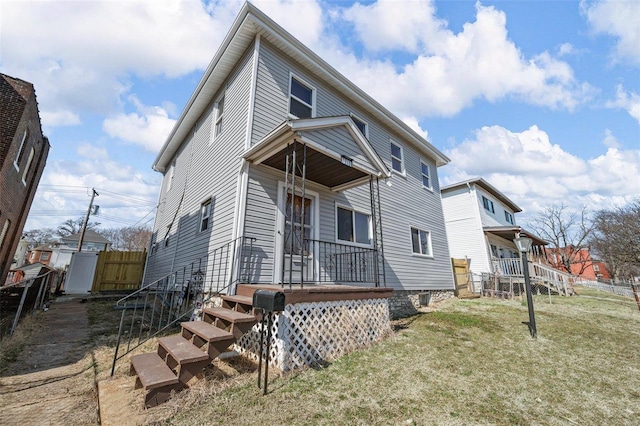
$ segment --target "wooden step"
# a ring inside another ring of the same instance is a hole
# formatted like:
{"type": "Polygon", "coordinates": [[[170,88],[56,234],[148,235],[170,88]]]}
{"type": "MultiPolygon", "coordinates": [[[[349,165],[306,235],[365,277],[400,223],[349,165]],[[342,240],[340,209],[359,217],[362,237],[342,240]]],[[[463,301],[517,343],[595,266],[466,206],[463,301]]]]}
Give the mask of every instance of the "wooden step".
{"type": "Polygon", "coordinates": [[[207,322],[212,324],[219,328],[226,330],[232,333],[234,337],[238,340],[254,326],[258,321],[257,317],[251,314],[247,314],[220,307],[221,308],[205,308],[203,311],[203,322],[207,322]]]}
{"type": "Polygon", "coordinates": [[[157,353],[147,353],[132,356],[130,362],[131,362],[130,375],[137,374],[135,389],[144,388],[146,392],[144,404],[147,408],[155,406],[169,399],[172,390],[178,390],[182,387],[178,378],[169,367],[157,353]]]}
{"type": "Polygon", "coordinates": [[[220,307],[218,308],[205,308],[203,312],[205,317],[214,318],[219,318],[232,323],[255,323],[257,319],[256,319],[255,315],[238,312],[225,308],[220,307]]]}
{"type": "Polygon", "coordinates": [[[202,321],[181,322],[182,330],[182,337],[188,340],[194,345],[199,348],[204,346],[204,350],[212,360],[216,358],[237,340],[232,333],[224,330],[212,324],[202,321]]]}
{"type": "Polygon", "coordinates": [[[158,339],[158,354],[172,370],[176,371],[180,383],[185,386],[192,378],[203,370],[210,361],[209,355],[197,347],[190,341],[179,335],[173,335],[158,339]]]}
{"type": "Polygon", "coordinates": [[[252,305],[253,302],[252,297],[235,295],[225,295],[221,297],[222,299],[222,307],[225,308],[244,313],[252,313],[253,308],[252,305]]]}

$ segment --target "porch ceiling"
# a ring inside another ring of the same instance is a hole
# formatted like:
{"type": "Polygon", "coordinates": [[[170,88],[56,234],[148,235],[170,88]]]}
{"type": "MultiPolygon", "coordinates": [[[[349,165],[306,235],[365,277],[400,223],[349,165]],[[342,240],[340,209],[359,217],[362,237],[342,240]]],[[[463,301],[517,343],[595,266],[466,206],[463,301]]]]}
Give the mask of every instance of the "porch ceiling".
{"type": "MultiPolygon", "coordinates": [[[[244,158],[255,164],[264,164],[285,172],[287,150],[290,145],[297,141],[296,157],[298,164],[302,165],[303,151],[303,146],[306,146],[306,179],[325,186],[334,191],[340,191],[364,184],[368,181],[370,176],[385,178],[390,176],[390,171],[368,141],[360,132],[349,116],[337,116],[306,119],[289,120],[276,127],[267,135],[244,153],[244,158]],[[359,160],[355,161],[347,155],[335,151],[321,142],[314,134],[315,131],[340,128],[345,129],[340,137],[343,146],[348,146],[351,152],[358,152],[359,160]]],[[[300,169],[296,174],[301,177],[300,169]]]]}
{"type": "MultiPolygon", "coordinates": [[[[353,183],[369,176],[364,172],[343,164],[339,161],[324,154],[308,146],[307,145],[306,160],[306,179],[331,188],[341,187],[350,183],[353,183]]],[[[286,168],[286,164],[287,146],[262,162],[264,164],[285,172],[286,168]]],[[[303,145],[298,143],[296,153],[297,158],[301,160],[303,153],[303,145]]],[[[301,176],[298,171],[297,176],[301,176]]]]}
{"type": "Polygon", "coordinates": [[[517,234],[521,234],[521,236],[527,237],[533,239],[533,245],[542,246],[549,244],[548,242],[542,239],[531,232],[524,229],[520,227],[501,227],[483,227],[484,232],[490,233],[499,237],[507,240],[512,241],[516,238],[517,234]]]}

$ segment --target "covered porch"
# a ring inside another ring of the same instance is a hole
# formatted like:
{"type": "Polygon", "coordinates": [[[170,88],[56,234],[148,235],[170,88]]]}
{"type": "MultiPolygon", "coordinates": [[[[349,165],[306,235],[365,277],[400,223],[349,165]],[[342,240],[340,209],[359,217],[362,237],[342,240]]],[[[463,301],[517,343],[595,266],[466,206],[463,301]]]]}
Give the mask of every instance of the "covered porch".
{"type": "MultiPolygon", "coordinates": [[[[252,168],[270,173],[274,182],[265,185],[277,186],[272,202],[276,208],[276,217],[258,217],[252,221],[276,222],[273,240],[255,241],[273,255],[268,261],[272,266],[271,276],[246,270],[255,264],[251,262],[242,262],[244,270],[238,271],[238,277],[252,277],[247,283],[274,284],[291,288],[314,284],[350,284],[371,287],[385,287],[384,254],[380,210],[379,180],[390,177],[390,171],[349,115],[317,118],[289,120],[279,125],[243,155],[252,168]],[[354,206],[346,200],[343,191],[358,188],[359,205],[354,206]]],[[[251,195],[247,203],[247,210],[258,207],[251,195]]],[[[251,232],[245,226],[245,236],[252,236],[251,232]]]]}

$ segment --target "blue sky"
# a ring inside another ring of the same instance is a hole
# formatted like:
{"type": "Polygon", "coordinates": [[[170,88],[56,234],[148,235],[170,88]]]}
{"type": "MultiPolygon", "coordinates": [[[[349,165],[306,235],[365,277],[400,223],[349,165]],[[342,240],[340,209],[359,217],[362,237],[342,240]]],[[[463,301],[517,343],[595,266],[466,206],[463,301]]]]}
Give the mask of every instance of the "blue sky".
{"type": "MultiPolygon", "coordinates": [[[[545,207],[562,203],[576,210],[585,205],[592,210],[621,206],[640,194],[640,1],[579,2],[565,1],[361,1],[253,1],[259,8],[420,133],[453,160],[438,171],[442,185],[473,177],[484,177],[525,210],[517,219],[521,224],[545,207]]],[[[101,215],[95,219],[105,227],[151,224],[162,176],[150,169],[156,155],[243,3],[239,1],[26,1],[0,0],[0,72],[32,82],[36,89],[43,128],[53,147],[25,229],[56,226],[66,219],[82,216],[88,207],[91,186],[97,188],[101,215]]]]}

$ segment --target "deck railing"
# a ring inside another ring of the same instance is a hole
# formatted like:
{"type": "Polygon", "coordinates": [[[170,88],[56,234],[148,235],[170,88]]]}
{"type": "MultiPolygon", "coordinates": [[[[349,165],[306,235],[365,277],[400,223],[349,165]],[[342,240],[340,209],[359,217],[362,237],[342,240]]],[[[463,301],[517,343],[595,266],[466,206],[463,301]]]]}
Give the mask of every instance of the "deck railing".
{"type": "MultiPolygon", "coordinates": [[[[571,292],[572,284],[575,280],[574,276],[551,267],[535,262],[529,261],[529,271],[531,279],[541,281],[549,285],[558,292],[567,295],[571,292]]],[[[500,276],[509,277],[524,277],[521,259],[517,258],[493,258],[492,262],[494,273],[500,276]]]]}
{"type": "Polygon", "coordinates": [[[377,265],[377,250],[370,248],[317,240],[308,240],[313,252],[318,258],[318,262],[312,262],[313,277],[317,277],[317,281],[321,283],[368,283],[378,285],[377,281],[378,275],[378,268],[384,265],[377,265]]]}
{"type": "Polygon", "coordinates": [[[252,274],[252,261],[255,238],[241,237],[216,248],[205,257],[184,266],[119,300],[116,305],[122,312],[116,346],[110,375],[114,374],[116,362],[151,338],[197,315],[205,302],[224,291],[231,285],[240,281],[250,282],[252,274]],[[236,271],[241,271],[236,277],[236,271]]]}

